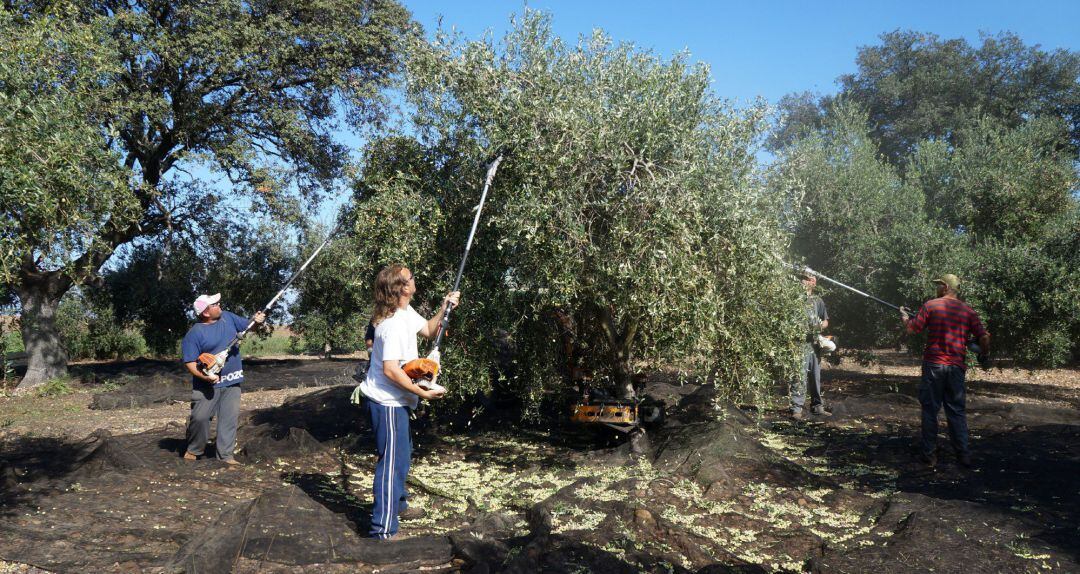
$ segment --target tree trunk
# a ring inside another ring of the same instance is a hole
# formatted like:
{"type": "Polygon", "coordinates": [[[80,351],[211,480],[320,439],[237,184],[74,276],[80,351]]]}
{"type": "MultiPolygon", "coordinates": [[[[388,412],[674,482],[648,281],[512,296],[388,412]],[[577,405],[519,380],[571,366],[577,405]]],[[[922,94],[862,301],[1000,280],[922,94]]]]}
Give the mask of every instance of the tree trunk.
{"type": "Polygon", "coordinates": [[[65,290],[64,281],[53,275],[41,281],[24,282],[18,291],[21,308],[21,329],[27,360],[27,372],[15,390],[22,392],[41,385],[53,378],[67,376],[67,354],[61,342],[55,323],[55,315],[61,297],[65,290]]]}
{"type": "Polygon", "coordinates": [[[567,386],[573,386],[583,379],[585,374],[579,366],[580,358],[576,353],[577,333],[577,325],[574,316],[558,307],[550,311],[558,332],[558,339],[561,344],[560,370],[567,386]]]}
{"type": "Polygon", "coordinates": [[[619,398],[626,399],[634,399],[636,394],[633,385],[633,373],[631,365],[630,342],[631,341],[621,338],[617,341],[617,345],[613,350],[614,376],[617,390],[619,394],[619,398]]]}
{"type": "Polygon", "coordinates": [[[611,355],[615,385],[619,398],[626,399],[635,399],[635,392],[633,386],[633,372],[631,364],[632,355],[631,351],[637,328],[637,321],[627,320],[624,328],[620,329],[610,308],[599,306],[601,324],[607,337],[611,355]]]}
{"type": "MultiPolygon", "coordinates": [[[[93,246],[64,268],[50,271],[39,269],[39,263],[29,253],[25,256],[20,269],[16,290],[20,299],[21,313],[21,328],[27,359],[27,373],[16,388],[16,392],[23,392],[58,377],[66,376],[68,358],[55,325],[55,314],[61,298],[77,282],[84,283],[92,279],[105,261],[109,259],[117,247],[129,242],[136,237],[152,235],[171,225],[167,214],[141,223],[137,220],[125,223],[108,222],[91,241],[93,246]]],[[[143,180],[155,189],[163,173],[146,169],[147,161],[140,158],[143,169],[143,180]]],[[[147,215],[151,202],[159,201],[151,194],[136,189],[142,212],[147,215]]],[[[160,160],[156,160],[155,168],[160,168],[160,160]]]]}

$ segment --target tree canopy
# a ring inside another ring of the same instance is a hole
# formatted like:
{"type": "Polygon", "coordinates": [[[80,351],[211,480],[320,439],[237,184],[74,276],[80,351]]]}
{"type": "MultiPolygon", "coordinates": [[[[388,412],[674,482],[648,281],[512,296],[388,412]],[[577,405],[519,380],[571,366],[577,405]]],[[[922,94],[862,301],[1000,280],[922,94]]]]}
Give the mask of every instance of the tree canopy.
{"type": "Polygon", "coordinates": [[[1064,142],[1074,154],[1080,149],[1080,54],[1062,49],[1047,52],[1037,45],[1026,45],[1017,35],[1006,33],[983,37],[981,46],[973,47],[964,39],[942,39],[935,35],[912,31],[895,31],[881,35],[879,44],[861,47],[856,58],[857,72],[839,77],[840,90],[837,95],[815,99],[807,94],[791,95],[781,102],[786,117],[773,141],[774,148],[790,143],[797,134],[817,128],[833,102],[842,99],[866,110],[873,139],[890,162],[899,165],[925,140],[942,141],[956,145],[963,129],[987,117],[995,119],[1008,129],[1018,127],[1031,117],[1059,118],[1066,125],[1066,135],[1064,142]]]}
{"type": "Polygon", "coordinates": [[[416,267],[422,291],[435,298],[448,288],[472,220],[486,165],[500,149],[509,154],[497,173],[470,260],[457,332],[444,356],[464,392],[489,385],[490,352],[455,342],[491,340],[496,329],[508,330],[518,350],[515,378],[507,382],[519,395],[534,398],[565,380],[567,358],[592,375],[594,384],[629,394],[632,374],[646,364],[707,373],[730,394],[760,392],[794,364],[794,331],[797,313],[796,283],[783,276],[774,256],[784,249],[784,237],[770,196],[757,185],[753,144],[763,128],[764,109],[736,110],[710,93],[708,68],[690,64],[686,54],[666,60],[598,32],[569,45],[553,35],[547,17],[529,10],[502,40],[465,41],[442,34],[431,47],[419,47],[408,63],[408,91],[420,139],[395,138],[374,145],[355,212],[357,247],[376,267],[394,259],[416,267]],[[570,337],[573,357],[566,357],[559,337],[570,337]]]}
{"type": "MultiPolygon", "coordinates": [[[[1080,352],[1075,337],[1080,301],[1076,294],[1076,258],[1061,248],[1080,239],[1077,160],[1080,139],[1080,54],[1066,50],[1046,51],[1009,33],[986,36],[977,48],[960,39],[944,40],[930,34],[898,31],[882,35],[880,44],[859,48],[856,73],[840,77],[838,95],[818,98],[806,93],[788,95],[781,103],[781,116],[768,142],[780,154],[771,182],[795,204],[794,245],[796,252],[824,272],[887,298],[914,304],[932,295],[929,278],[943,272],[956,273],[963,281],[962,295],[981,312],[994,335],[996,352],[1025,364],[1058,365],[1080,352]]],[[[859,346],[898,341],[894,317],[848,293],[831,293],[838,320],[831,323],[859,346]]]]}
{"type": "MultiPolygon", "coordinates": [[[[790,375],[798,332],[798,289],[776,261],[789,248],[814,268],[890,300],[912,304],[929,296],[929,277],[948,270],[964,278],[964,296],[986,317],[1001,352],[1029,364],[1059,364],[1080,350],[1078,151],[1080,147],[1080,54],[1028,45],[1009,32],[983,38],[980,46],[916,32],[892,31],[858,52],[856,72],[840,77],[837,95],[792,94],[780,101],[780,120],[767,132],[767,108],[755,105],[739,109],[710,91],[710,70],[683,53],[665,58],[597,32],[569,43],[553,34],[548,16],[526,9],[503,39],[468,40],[443,32],[424,42],[405,8],[391,1],[208,2],[13,0],[0,13],[0,251],[5,300],[18,296],[31,386],[62,372],[65,358],[54,320],[61,297],[74,286],[95,283],[109,293],[108,312],[124,325],[140,325],[151,349],[161,352],[175,344],[195,290],[221,290],[239,311],[250,312],[273,293],[297,259],[282,225],[297,226],[301,255],[314,247],[321,232],[302,215],[345,180],[354,194],[343,218],[346,229],[298,283],[295,329],[319,349],[358,347],[370,308],[370,282],[381,265],[404,262],[419,277],[425,312],[448,290],[472,220],[487,161],[504,153],[465,276],[465,298],[444,351],[460,395],[501,384],[534,406],[547,391],[585,380],[629,396],[637,369],[670,367],[707,376],[730,395],[761,395],[769,383],[790,375]],[[403,73],[408,131],[388,128],[386,91],[403,73]],[[355,129],[372,129],[356,172],[339,132],[343,122],[355,129]],[[778,160],[765,171],[755,153],[764,140],[778,160]],[[508,346],[518,362],[506,364],[508,346]]],[[[831,292],[833,326],[854,345],[896,344],[900,335],[892,313],[845,292],[831,292]]]]}
{"type": "Polygon", "coordinates": [[[22,386],[36,385],[64,370],[50,318],[59,298],[73,284],[90,280],[119,246],[221,216],[218,206],[247,196],[256,212],[288,221],[298,221],[301,202],[315,199],[344,173],[348,150],[333,135],[342,114],[353,126],[375,125],[383,118],[383,92],[401,66],[400,49],[416,33],[406,10],[392,1],[305,0],[291,3],[212,1],[199,3],[107,0],[82,3],[25,0],[6,3],[2,13],[17,50],[5,51],[4,91],[19,101],[3,120],[28,124],[13,133],[23,138],[0,145],[28,151],[10,156],[30,166],[20,171],[18,186],[4,185],[4,220],[30,221],[29,232],[5,232],[4,271],[14,278],[24,317],[23,332],[31,365],[22,386]],[[175,176],[179,171],[203,168],[226,174],[231,184],[228,194],[209,190],[197,176],[191,183],[175,176]],[[38,207],[47,219],[38,223],[21,211],[38,207]],[[57,108],[47,115],[36,109],[39,91],[45,105],[57,108]],[[47,167],[48,178],[26,172],[47,167]]]}
{"type": "Polygon", "coordinates": [[[80,23],[59,14],[46,14],[24,19],[11,12],[0,10],[0,40],[4,47],[0,62],[0,208],[5,216],[0,219],[0,276],[5,284],[15,284],[21,273],[67,266],[75,256],[92,248],[96,229],[108,223],[127,225],[138,211],[134,188],[128,185],[117,154],[108,147],[108,135],[101,127],[111,111],[106,102],[114,93],[107,84],[112,75],[119,71],[115,47],[106,35],[103,20],[80,23]]]}
{"type": "MultiPolygon", "coordinates": [[[[793,249],[816,270],[893,302],[916,305],[933,295],[930,279],[948,271],[962,277],[961,296],[979,311],[994,337],[996,354],[1031,365],[1060,365],[1079,351],[1075,337],[1080,309],[1076,256],[1065,247],[1080,240],[1077,168],[1061,142],[1066,132],[1060,119],[1037,117],[1011,129],[990,117],[959,130],[957,147],[935,140],[925,140],[907,161],[903,172],[879,156],[866,114],[852,104],[831,109],[820,129],[796,140],[781,153],[771,183],[795,203],[793,249]]],[[[852,345],[865,346],[900,343],[896,314],[851,293],[835,290],[828,293],[832,326],[852,345]]]]}

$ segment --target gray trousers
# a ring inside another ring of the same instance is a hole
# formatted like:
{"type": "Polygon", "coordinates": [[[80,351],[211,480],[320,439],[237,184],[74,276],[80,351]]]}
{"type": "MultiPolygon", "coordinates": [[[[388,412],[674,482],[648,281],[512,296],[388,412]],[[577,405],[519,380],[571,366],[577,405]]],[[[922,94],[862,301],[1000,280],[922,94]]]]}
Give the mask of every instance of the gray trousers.
{"type": "Polygon", "coordinates": [[[806,343],[803,347],[802,371],[798,379],[793,381],[791,387],[791,408],[793,412],[801,412],[804,408],[807,391],[809,391],[811,403],[811,407],[823,404],[820,365],[820,360],[812,344],[806,343]]]}
{"type": "Polygon", "coordinates": [[[210,422],[213,417],[217,417],[216,453],[218,459],[224,460],[233,459],[235,449],[241,393],[240,384],[222,388],[200,387],[192,390],[191,412],[189,417],[186,435],[187,451],[197,456],[203,454],[209,438],[210,422]]]}

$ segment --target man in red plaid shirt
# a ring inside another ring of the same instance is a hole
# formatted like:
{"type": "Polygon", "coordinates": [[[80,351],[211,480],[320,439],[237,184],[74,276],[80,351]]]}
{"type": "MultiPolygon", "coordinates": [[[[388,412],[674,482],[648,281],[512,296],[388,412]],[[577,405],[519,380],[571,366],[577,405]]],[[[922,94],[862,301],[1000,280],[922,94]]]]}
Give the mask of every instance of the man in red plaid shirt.
{"type": "Polygon", "coordinates": [[[969,306],[958,298],[959,279],[954,274],[945,274],[934,280],[938,297],[926,302],[914,318],[910,318],[905,310],[901,311],[902,320],[909,333],[927,332],[927,340],[923,358],[921,383],[919,389],[919,399],[922,406],[921,451],[922,460],[932,467],[936,464],[936,446],[938,426],[938,413],[944,404],[951,443],[961,465],[971,467],[965,407],[965,394],[966,354],[969,337],[977,339],[983,353],[989,353],[990,335],[985,329],[977,313],[969,306]]]}

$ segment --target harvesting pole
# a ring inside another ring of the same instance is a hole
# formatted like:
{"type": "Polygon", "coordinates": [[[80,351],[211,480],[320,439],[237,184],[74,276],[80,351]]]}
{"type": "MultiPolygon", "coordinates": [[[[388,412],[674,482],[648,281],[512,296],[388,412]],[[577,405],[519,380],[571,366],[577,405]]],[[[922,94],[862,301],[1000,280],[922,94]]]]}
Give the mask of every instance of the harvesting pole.
{"type": "MultiPolygon", "coordinates": [[[[453,286],[452,291],[458,291],[468,256],[471,248],[488,192],[500,163],[503,159],[503,155],[499,154],[488,166],[480,200],[478,204],[474,209],[475,215],[453,286]]],[[[438,362],[440,357],[439,348],[442,338],[449,323],[451,314],[454,304],[447,302],[445,311],[442,320],[439,325],[435,340],[429,357],[438,362]]]]}
{"type": "Polygon", "coordinates": [[[798,273],[813,276],[837,286],[874,301],[902,313],[911,314],[910,310],[902,306],[895,305],[886,301],[829,277],[807,266],[802,266],[795,264],[789,264],[785,263],[785,266],[789,267],[798,273]]]}
{"type": "MultiPolygon", "coordinates": [[[[229,351],[243,339],[256,323],[253,319],[243,330],[236,334],[224,350],[216,354],[204,353],[199,357],[199,365],[206,374],[217,374],[223,367],[229,351]]],[[[277,293],[262,309],[263,313],[268,314],[270,310],[292,284],[318,255],[330,242],[343,221],[339,220],[335,226],[328,234],[325,240],[315,250],[277,293]]]]}

